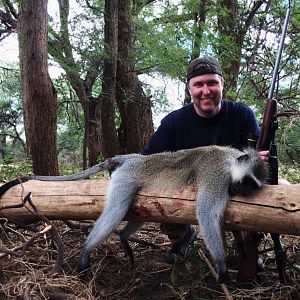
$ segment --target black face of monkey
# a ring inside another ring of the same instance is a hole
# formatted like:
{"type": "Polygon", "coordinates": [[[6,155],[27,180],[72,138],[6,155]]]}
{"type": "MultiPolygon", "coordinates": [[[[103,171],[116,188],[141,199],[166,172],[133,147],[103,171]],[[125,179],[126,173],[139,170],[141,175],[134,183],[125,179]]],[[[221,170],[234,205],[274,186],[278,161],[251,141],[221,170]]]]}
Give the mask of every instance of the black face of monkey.
{"type": "Polygon", "coordinates": [[[228,189],[229,196],[239,195],[248,196],[254,191],[261,187],[266,177],[267,169],[265,163],[261,160],[259,156],[252,156],[246,153],[236,158],[237,165],[234,165],[238,167],[232,169],[233,174],[236,172],[235,176],[233,176],[232,181],[228,189]]]}
{"type": "Polygon", "coordinates": [[[255,190],[257,190],[260,186],[251,176],[247,175],[248,176],[245,176],[241,182],[239,182],[231,183],[228,189],[228,192],[230,196],[233,196],[238,194],[241,195],[245,196],[249,195],[255,190]]]}

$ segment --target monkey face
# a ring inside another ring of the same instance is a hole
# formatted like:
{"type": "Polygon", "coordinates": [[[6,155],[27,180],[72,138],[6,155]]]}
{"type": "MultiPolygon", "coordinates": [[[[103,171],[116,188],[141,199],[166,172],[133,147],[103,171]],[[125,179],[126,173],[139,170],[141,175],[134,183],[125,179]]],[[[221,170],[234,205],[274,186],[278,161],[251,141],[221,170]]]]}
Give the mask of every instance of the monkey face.
{"type": "Polygon", "coordinates": [[[260,188],[261,186],[262,185],[258,185],[257,181],[254,180],[253,177],[249,176],[245,176],[241,182],[237,182],[231,183],[228,189],[228,192],[230,196],[233,196],[238,194],[243,196],[247,196],[251,194],[254,191],[260,188]]]}
{"type": "Polygon", "coordinates": [[[229,196],[232,196],[237,194],[245,196],[250,195],[254,191],[260,188],[265,180],[267,175],[267,169],[265,163],[261,159],[258,153],[254,149],[248,148],[243,155],[237,157],[231,166],[231,173],[232,181],[228,189],[229,196]]]}
{"type": "Polygon", "coordinates": [[[220,111],[221,107],[221,102],[223,95],[222,96],[223,88],[223,78],[217,74],[205,74],[203,75],[197,76],[190,79],[188,86],[189,91],[194,104],[195,109],[197,114],[204,117],[211,117],[215,115],[220,111]]]}

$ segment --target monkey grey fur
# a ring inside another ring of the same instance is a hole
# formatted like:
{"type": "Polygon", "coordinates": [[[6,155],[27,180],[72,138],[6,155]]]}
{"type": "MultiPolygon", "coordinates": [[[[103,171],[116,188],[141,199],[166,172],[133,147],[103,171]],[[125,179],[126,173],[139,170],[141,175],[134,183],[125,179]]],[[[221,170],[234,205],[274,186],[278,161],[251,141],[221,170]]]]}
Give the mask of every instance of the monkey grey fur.
{"type": "MultiPolygon", "coordinates": [[[[138,154],[121,155],[110,159],[101,164],[94,166],[93,172],[89,169],[80,173],[69,176],[37,176],[25,177],[25,179],[50,180],[74,180],[89,176],[104,169],[117,168],[113,173],[108,187],[104,209],[87,238],[81,251],[76,271],[83,273],[90,267],[90,254],[94,248],[102,243],[114,230],[122,220],[130,208],[132,200],[138,188],[148,186],[159,188],[178,189],[190,185],[195,185],[198,189],[196,197],[196,214],[204,241],[213,259],[218,275],[218,282],[224,282],[227,272],[222,234],[222,222],[224,211],[229,200],[229,196],[235,194],[248,194],[261,187],[266,177],[267,172],[265,164],[255,150],[249,148],[243,151],[228,147],[214,146],[208,146],[174,152],[164,152],[146,156],[138,154]]],[[[121,234],[121,242],[125,252],[133,264],[133,255],[128,243],[128,237],[142,226],[143,222],[128,222],[121,234]]],[[[4,194],[1,186],[0,195],[4,194]]]]}

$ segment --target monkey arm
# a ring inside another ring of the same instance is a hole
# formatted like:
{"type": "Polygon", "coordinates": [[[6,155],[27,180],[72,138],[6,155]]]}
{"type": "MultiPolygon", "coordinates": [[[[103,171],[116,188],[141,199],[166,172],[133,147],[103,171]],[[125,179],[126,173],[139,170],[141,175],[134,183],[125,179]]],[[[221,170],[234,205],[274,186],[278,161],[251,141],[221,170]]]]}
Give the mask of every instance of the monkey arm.
{"type": "Polygon", "coordinates": [[[215,185],[217,186],[200,187],[197,194],[196,209],[197,218],[200,226],[202,236],[204,240],[205,244],[211,255],[213,259],[216,269],[218,276],[218,282],[223,283],[227,275],[227,269],[225,261],[225,255],[223,237],[222,233],[223,229],[223,218],[225,209],[229,201],[229,199],[226,186],[215,185]]]}

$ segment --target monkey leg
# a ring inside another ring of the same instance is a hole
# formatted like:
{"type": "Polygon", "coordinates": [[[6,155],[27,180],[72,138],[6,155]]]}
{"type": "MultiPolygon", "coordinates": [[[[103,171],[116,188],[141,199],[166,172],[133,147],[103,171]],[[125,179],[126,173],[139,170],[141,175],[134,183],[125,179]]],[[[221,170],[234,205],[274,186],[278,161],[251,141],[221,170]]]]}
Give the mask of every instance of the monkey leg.
{"type": "Polygon", "coordinates": [[[129,261],[132,268],[134,265],[134,256],[131,248],[128,242],[129,237],[133,234],[140,229],[144,222],[137,222],[129,221],[125,226],[121,232],[120,237],[121,244],[124,252],[125,254],[129,259],[129,261]]]}
{"type": "Polygon", "coordinates": [[[111,234],[124,218],[130,207],[134,195],[135,195],[138,185],[136,181],[122,172],[118,172],[118,169],[113,175],[108,188],[107,192],[105,205],[102,213],[96,222],[92,230],[88,236],[81,252],[77,267],[77,271],[84,272],[90,267],[90,254],[95,247],[100,244],[111,234]]]}
{"type": "Polygon", "coordinates": [[[111,181],[108,188],[105,205],[103,211],[101,215],[96,222],[84,245],[84,251],[91,252],[96,246],[100,244],[111,234],[124,218],[130,207],[133,197],[135,194],[138,186],[136,182],[123,174],[122,175],[122,179],[119,179],[119,176],[112,177],[111,181]]]}

